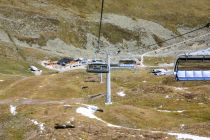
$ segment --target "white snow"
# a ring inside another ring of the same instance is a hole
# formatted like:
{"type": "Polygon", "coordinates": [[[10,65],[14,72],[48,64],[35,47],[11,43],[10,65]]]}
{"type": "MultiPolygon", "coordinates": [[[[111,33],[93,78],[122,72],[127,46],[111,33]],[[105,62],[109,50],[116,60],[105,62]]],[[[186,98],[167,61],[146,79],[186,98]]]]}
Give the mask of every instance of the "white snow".
{"type": "Polygon", "coordinates": [[[148,81],[143,81],[141,82],[146,83],[148,81]]]}
{"type": "Polygon", "coordinates": [[[162,112],[171,113],[169,112],[176,113],[181,113],[185,111],[185,110],[172,111],[168,110],[157,110],[158,112],[162,112]]]}
{"type": "Polygon", "coordinates": [[[184,91],[188,89],[189,88],[183,87],[175,87],[175,90],[180,91],[184,91]]]}
{"type": "Polygon", "coordinates": [[[185,124],[181,124],[180,127],[182,130],[185,126],[185,124]]]}
{"type": "Polygon", "coordinates": [[[88,105],[85,107],[80,107],[76,109],[76,112],[82,114],[82,115],[92,119],[94,119],[101,120],[96,116],[94,115],[96,114],[94,114],[98,108],[97,106],[88,105]]]}
{"type": "Polygon", "coordinates": [[[125,91],[123,91],[117,92],[117,95],[123,97],[127,95],[123,92],[125,91]]]}
{"type": "Polygon", "coordinates": [[[43,133],[43,132],[45,129],[44,123],[41,123],[35,120],[31,120],[31,122],[35,125],[39,127],[41,133],[43,133]]]}
{"type": "Polygon", "coordinates": [[[62,106],[66,107],[70,107],[72,106],[68,104],[66,104],[62,106]]]}
{"type": "Polygon", "coordinates": [[[15,116],[17,114],[16,110],[16,106],[10,105],[10,111],[13,116],[15,116]]]}
{"type": "Polygon", "coordinates": [[[109,123],[105,123],[108,125],[106,126],[117,128],[121,128],[121,126],[115,125],[109,123]]]}
{"type": "Polygon", "coordinates": [[[197,140],[210,140],[210,137],[203,137],[189,134],[175,133],[168,133],[169,135],[176,136],[177,139],[180,140],[186,139],[197,140]]]}
{"type": "Polygon", "coordinates": [[[170,97],[171,96],[167,95],[166,94],[165,99],[169,99],[170,97]]]}
{"type": "Polygon", "coordinates": [[[0,82],[3,82],[5,80],[0,80],[0,82]]]}
{"type": "Polygon", "coordinates": [[[120,128],[121,126],[114,125],[109,123],[105,121],[100,118],[97,117],[97,115],[96,117],[94,113],[97,111],[98,107],[97,106],[89,105],[82,104],[86,107],[80,107],[76,109],[76,112],[83,115],[84,116],[88,117],[89,118],[98,120],[104,123],[108,126],[111,127],[120,128]]]}

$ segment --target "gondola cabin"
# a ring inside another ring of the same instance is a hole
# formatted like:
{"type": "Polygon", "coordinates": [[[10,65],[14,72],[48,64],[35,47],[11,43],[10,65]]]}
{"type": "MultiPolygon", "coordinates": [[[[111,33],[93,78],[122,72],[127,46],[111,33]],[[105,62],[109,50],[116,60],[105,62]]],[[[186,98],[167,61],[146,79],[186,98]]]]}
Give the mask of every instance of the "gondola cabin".
{"type": "Polygon", "coordinates": [[[135,68],[136,64],[136,61],[134,60],[120,60],[119,63],[119,67],[124,68],[135,68]]]}
{"type": "Polygon", "coordinates": [[[109,71],[108,65],[105,63],[90,63],[92,64],[88,64],[87,67],[87,72],[92,73],[108,73],[109,71]]]}
{"type": "Polygon", "coordinates": [[[205,81],[210,80],[210,55],[181,55],[177,58],[174,70],[174,73],[177,81],[205,81]]]}

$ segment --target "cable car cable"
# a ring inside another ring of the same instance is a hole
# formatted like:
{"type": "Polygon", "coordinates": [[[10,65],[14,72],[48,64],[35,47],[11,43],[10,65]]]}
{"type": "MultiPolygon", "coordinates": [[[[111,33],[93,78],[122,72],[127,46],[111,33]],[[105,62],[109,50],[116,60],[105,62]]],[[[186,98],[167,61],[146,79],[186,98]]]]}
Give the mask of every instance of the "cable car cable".
{"type": "Polygon", "coordinates": [[[95,53],[99,51],[100,47],[101,31],[102,27],[103,14],[104,8],[104,0],[102,0],[101,10],[100,19],[99,29],[98,38],[98,51],[97,49],[95,53]]]}

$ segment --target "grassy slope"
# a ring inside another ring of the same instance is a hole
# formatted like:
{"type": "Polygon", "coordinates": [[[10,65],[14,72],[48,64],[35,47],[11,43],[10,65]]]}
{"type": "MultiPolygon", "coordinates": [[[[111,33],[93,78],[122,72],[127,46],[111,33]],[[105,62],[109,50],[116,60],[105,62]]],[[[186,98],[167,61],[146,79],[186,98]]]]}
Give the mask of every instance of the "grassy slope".
{"type": "Polygon", "coordinates": [[[10,45],[1,43],[0,46],[1,53],[0,56],[1,60],[0,58],[0,73],[9,74],[23,74],[28,73],[27,70],[28,66],[27,62],[23,61],[19,54],[18,53],[15,49],[16,48],[10,45]]]}
{"type": "MultiPolygon", "coordinates": [[[[209,126],[210,113],[209,106],[209,82],[176,82],[173,77],[154,77],[150,75],[145,71],[122,71],[113,73],[112,79],[113,83],[112,89],[114,106],[104,106],[104,98],[87,102],[90,104],[95,104],[103,108],[105,112],[102,114],[96,114],[105,120],[114,124],[137,128],[165,130],[172,130],[185,132],[209,136],[208,130],[209,126]],[[154,110],[163,104],[161,109],[174,110],[187,110],[183,113],[161,113],[154,110]],[[124,88],[127,98],[117,97],[116,92],[120,90],[120,86],[124,88]],[[189,94],[185,91],[177,91],[173,87],[184,87],[188,87],[189,94]],[[180,124],[187,124],[186,130],[180,130],[180,124]],[[165,95],[170,95],[172,99],[165,99],[165,95]],[[142,83],[145,79],[148,83],[142,83]],[[198,104],[202,102],[204,104],[198,104]]],[[[6,80],[0,83],[0,99],[6,99],[27,98],[53,100],[62,100],[66,99],[87,97],[92,94],[104,93],[105,89],[105,85],[98,85],[98,83],[87,83],[83,81],[89,76],[94,76],[81,72],[74,72],[55,75],[46,75],[38,77],[29,77],[25,79],[21,77],[5,75],[0,75],[1,80],[6,80]],[[90,88],[83,90],[81,89],[82,86],[87,86],[90,88]]],[[[107,1],[106,9],[110,12],[114,12],[118,14],[124,14],[136,18],[152,19],[172,28],[178,24],[185,24],[190,26],[199,24],[208,21],[210,18],[202,18],[208,16],[209,8],[208,10],[209,0],[198,1],[192,0],[180,1],[160,1],[163,5],[154,1],[134,1],[129,1],[122,0],[121,2],[117,1],[107,1]],[[128,5],[133,5],[138,10],[134,11],[129,7],[126,13],[122,9],[128,8],[128,5]],[[182,16],[182,10],[177,10],[179,5],[184,8],[189,7],[182,16]],[[192,19],[188,18],[189,15],[196,17],[192,19]],[[171,4],[170,10],[167,6],[171,4]],[[148,9],[149,5],[153,8],[148,9]],[[155,9],[159,9],[158,13],[155,9]],[[167,13],[164,12],[166,8],[167,13]],[[118,3],[118,7],[115,3],[118,3]],[[139,5],[143,5],[141,8],[139,5]],[[143,11],[137,7],[140,7],[143,11]]],[[[75,114],[75,109],[65,111],[56,106],[52,107],[40,105],[30,106],[22,106],[18,107],[19,114],[15,119],[8,111],[8,105],[1,105],[0,108],[5,111],[0,114],[0,119],[4,124],[3,129],[8,139],[23,139],[31,129],[39,131],[33,125],[27,122],[24,118],[34,118],[45,122],[51,130],[56,121],[64,122],[68,121],[69,116],[81,117],[75,114]],[[29,129],[21,129],[26,122],[29,129]],[[58,112],[57,116],[54,112],[58,112]],[[17,127],[13,127],[15,123],[17,127]]],[[[34,51],[25,49],[20,52],[29,59],[26,61],[16,60],[18,54],[14,53],[13,50],[5,50],[5,46],[0,45],[1,52],[8,51],[6,58],[4,52],[1,56],[0,73],[13,74],[30,75],[27,70],[30,64],[34,64],[34,60],[43,58],[46,56],[34,51]]],[[[84,14],[92,13],[92,11],[96,11],[99,7],[95,5],[95,0],[85,2],[82,0],[79,3],[73,0],[71,2],[67,1],[51,1],[61,4],[65,7],[70,7],[75,10],[80,11],[84,14]],[[88,4],[93,4],[89,8],[88,4]]],[[[146,63],[150,64],[150,60],[146,63]]],[[[96,126],[99,124],[93,124],[96,126]]]]}
{"type": "MultiPolygon", "coordinates": [[[[41,16],[51,15],[51,18],[55,16],[50,14],[54,7],[56,12],[58,10],[63,10],[61,13],[58,12],[55,26],[59,29],[55,32],[41,32],[40,35],[41,35],[39,39],[35,40],[32,38],[24,36],[16,35],[19,39],[30,43],[33,42],[37,43],[41,45],[45,45],[48,39],[53,39],[58,37],[65,41],[66,43],[70,43],[77,47],[83,47],[86,42],[86,33],[90,32],[98,36],[98,25],[95,25],[95,23],[89,23],[82,19],[93,13],[100,11],[100,2],[93,0],[69,0],[48,0],[49,7],[34,7],[32,3],[36,3],[39,4],[39,2],[32,0],[27,1],[21,0],[14,0],[10,1],[2,0],[0,2],[0,6],[3,6],[8,16],[15,15],[14,11],[21,11],[27,17],[38,14],[41,16]],[[79,20],[79,18],[75,21],[71,22],[71,17],[65,16],[61,14],[63,12],[70,15],[74,14],[81,17],[79,20]],[[13,11],[14,7],[20,8],[13,11]],[[5,9],[5,5],[7,5],[11,8],[6,7],[5,9]],[[12,9],[11,6],[14,6],[12,9]]],[[[177,26],[180,25],[184,25],[192,27],[205,24],[210,21],[210,17],[209,14],[210,10],[208,5],[210,5],[209,0],[184,0],[186,1],[178,0],[134,0],[130,1],[126,0],[105,0],[105,13],[113,13],[121,15],[125,15],[130,17],[134,19],[140,18],[150,20],[158,23],[176,32],[177,26]]],[[[103,35],[108,38],[110,42],[114,43],[118,42],[122,42],[122,38],[129,40],[133,39],[138,40],[138,35],[133,34],[127,31],[108,24],[103,26],[103,35]],[[110,33],[114,34],[111,37],[110,33]]],[[[54,20],[50,21],[53,25],[54,20]]],[[[21,15],[16,15],[17,17],[21,15]]]]}
{"type": "Polygon", "coordinates": [[[23,75],[32,75],[28,68],[29,68],[30,65],[34,65],[41,69],[46,73],[53,72],[43,68],[40,64],[39,66],[38,61],[46,59],[55,59],[59,57],[57,56],[53,56],[42,52],[35,49],[29,48],[18,48],[18,52],[13,45],[1,42],[0,45],[0,52],[1,50],[0,57],[0,73],[6,74],[23,75]]]}
{"type": "MultiPolygon", "coordinates": [[[[210,10],[209,8],[210,2],[209,0],[198,0],[200,1],[194,0],[166,0],[168,1],[162,0],[131,0],[133,1],[127,0],[105,0],[105,13],[114,13],[122,15],[126,15],[133,18],[141,18],[157,22],[169,28],[176,29],[177,24],[178,25],[195,26],[209,22],[210,18],[209,14],[210,10]]],[[[83,17],[87,14],[100,11],[100,5],[99,1],[91,0],[83,1],[85,0],[50,0],[49,3],[65,8],[65,10],[70,11],[83,17]]],[[[10,1],[2,0],[0,3],[1,5],[8,4],[13,5],[17,7],[24,7],[29,10],[30,1],[27,2],[22,0],[14,0],[10,1]]],[[[32,8],[32,10],[37,11],[41,10],[41,8],[39,9],[32,8]]],[[[45,9],[45,13],[49,9],[45,9]]]]}
{"type": "MultiPolygon", "coordinates": [[[[119,124],[130,127],[151,129],[156,128],[162,130],[177,130],[181,124],[186,124],[187,126],[191,126],[198,125],[197,132],[195,127],[190,130],[186,130],[192,133],[207,134],[207,131],[197,124],[205,123],[204,127],[208,129],[208,120],[210,119],[208,106],[209,106],[208,96],[209,96],[208,90],[209,82],[176,82],[173,77],[154,77],[144,72],[125,72],[117,72],[113,73],[114,76],[113,81],[115,86],[113,88],[113,97],[114,105],[111,107],[105,107],[106,109],[105,114],[99,115],[104,119],[115,124],[119,124]],[[155,108],[157,108],[160,110],[187,110],[183,113],[165,113],[157,112],[155,108]],[[117,87],[119,92],[119,87],[123,87],[126,94],[126,98],[116,96],[116,89],[117,87]],[[175,89],[175,87],[185,87],[190,88],[186,91],[180,91],[175,89]],[[166,95],[168,95],[172,98],[169,99],[165,99],[166,95]],[[197,104],[201,102],[205,104],[199,105],[197,104]],[[142,81],[146,80],[146,83],[142,82],[142,81]],[[162,106],[162,108],[159,107],[162,106]]],[[[98,101],[93,103],[99,104],[98,101]]],[[[104,106],[103,104],[100,105],[104,106]]]]}
{"type": "MultiPolygon", "coordinates": [[[[112,86],[113,106],[104,106],[104,98],[101,98],[84,102],[90,104],[95,104],[104,109],[104,113],[97,113],[98,116],[111,123],[134,128],[153,129],[168,131],[170,130],[186,132],[201,135],[209,136],[208,131],[209,121],[210,117],[209,102],[209,82],[176,82],[172,76],[155,77],[151,75],[146,71],[129,71],[114,71],[112,75],[112,86]],[[170,110],[174,111],[179,110],[186,110],[182,113],[165,113],[156,111],[156,108],[162,110],[170,110]],[[125,90],[126,98],[120,97],[116,94],[122,87],[125,90]],[[187,87],[186,91],[184,90],[176,90],[175,87],[187,87]],[[184,123],[187,127],[183,130],[179,126],[184,123]],[[172,98],[165,99],[167,94],[172,98]],[[141,81],[148,81],[145,83],[141,81]],[[163,108],[160,108],[161,104],[163,108]]],[[[75,103],[71,98],[86,98],[91,95],[105,92],[105,85],[100,85],[97,83],[87,83],[83,81],[90,76],[96,77],[96,75],[88,74],[81,72],[72,71],[74,72],[52,75],[48,75],[37,77],[31,77],[21,80],[11,87],[1,92],[0,99],[15,99],[20,98],[39,99],[60,101],[65,100],[71,104],[75,103]],[[82,86],[88,86],[88,89],[82,89],[82,86]]],[[[44,117],[41,115],[49,109],[40,105],[34,105],[39,108],[38,112],[31,110],[34,106],[29,105],[19,108],[18,112],[23,113],[26,117],[35,118],[43,121],[48,124],[57,123],[52,119],[55,115],[45,113],[44,117]],[[30,114],[29,111],[36,112],[35,114],[30,114]]],[[[75,116],[75,109],[70,111],[72,115],[70,116],[75,116]]],[[[60,121],[68,121],[67,118],[60,119],[60,121]]],[[[62,111],[66,115],[65,111],[59,110],[62,115],[62,111]]],[[[55,110],[52,107],[51,110],[55,110]]]]}
{"type": "MultiPolygon", "coordinates": [[[[210,10],[209,8],[210,2],[209,0],[199,0],[201,1],[193,0],[166,0],[168,1],[162,0],[106,0],[105,3],[105,12],[112,13],[120,14],[121,15],[126,15],[134,18],[141,18],[157,22],[163,25],[172,29],[176,29],[176,25],[196,26],[201,24],[205,24],[209,22],[210,18],[209,14],[210,10]]],[[[100,6],[95,0],[89,0],[85,1],[81,0],[78,3],[78,0],[70,0],[72,1],[64,0],[54,0],[51,2],[64,7],[69,8],[69,7],[76,11],[82,15],[86,13],[91,13],[97,11],[98,13],[100,6]]]]}

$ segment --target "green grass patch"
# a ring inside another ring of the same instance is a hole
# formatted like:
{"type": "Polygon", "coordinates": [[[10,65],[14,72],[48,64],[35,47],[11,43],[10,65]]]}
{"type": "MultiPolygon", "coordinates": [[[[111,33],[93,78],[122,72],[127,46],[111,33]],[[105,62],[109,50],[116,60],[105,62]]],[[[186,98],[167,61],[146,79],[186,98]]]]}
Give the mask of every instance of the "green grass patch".
{"type": "Polygon", "coordinates": [[[170,57],[165,56],[167,57],[153,57],[147,56],[145,57],[144,58],[144,62],[146,65],[153,66],[158,66],[160,64],[167,64],[174,63],[175,62],[175,58],[173,57],[168,56],[170,57]]]}

